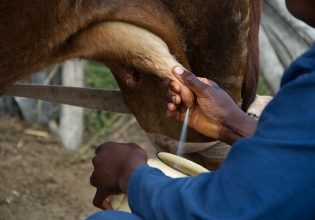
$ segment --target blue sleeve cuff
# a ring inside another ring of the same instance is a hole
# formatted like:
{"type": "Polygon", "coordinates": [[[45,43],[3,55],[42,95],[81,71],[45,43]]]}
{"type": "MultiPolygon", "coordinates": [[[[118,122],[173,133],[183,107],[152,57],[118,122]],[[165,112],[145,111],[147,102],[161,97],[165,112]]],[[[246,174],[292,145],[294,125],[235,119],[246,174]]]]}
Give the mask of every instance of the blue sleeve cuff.
{"type": "Polygon", "coordinates": [[[141,205],[142,203],[147,201],[142,201],[143,199],[141,198],[146,198],[146,194],[148,193],[146,189],[148,184],[150,185],[151,179],[146,177],[151,176],[159,177],[163,176],[166,177],[161,171],[155,168],[153,168],[147,165],[141,165],[135,169],[131,175],[128,186],[128,199],[129,205],[133,213],[135,213],[140,214],[140,213],[142,209],[141,205]]]}
{"type": "Polygon", "coordinates": [[[132,173],[128,184],[128,193],[127,191],[129,203],[131,203],[132,200],[136,201],[137,199],[137,194],[136,192],[138,191],[139,185],[140,180],[145,171],[145,170],[149,168],[149,166],[145,165],[141,165],[135,169],[132,173]]]}

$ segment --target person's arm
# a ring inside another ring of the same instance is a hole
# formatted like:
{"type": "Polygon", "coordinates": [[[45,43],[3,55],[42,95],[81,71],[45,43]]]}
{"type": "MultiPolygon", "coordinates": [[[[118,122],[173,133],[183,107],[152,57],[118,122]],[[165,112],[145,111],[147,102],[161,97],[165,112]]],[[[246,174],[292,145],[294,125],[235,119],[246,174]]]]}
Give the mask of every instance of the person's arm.
{"type": "Polygon", "coordinates": [[[253,137],[242,139],[234,145],[227,158],[218,171],[209,174],[205,174],[195,177],[179,179],[172,179],[163,175],[160,171],[146,166],[139,167],[132,175],[129,184],[128,193],[130,205],[133,211],[144,219],[160,220],[177,219],[298,219],[312,219],[315,215],[313,204],[315,196],[315,189],[314,185],[315,179],[314,171],[315,163],[315,137],[314,132],[315,116],[314,112],[315,104],[315,72],[312,77],[304,76],[293,83],[285,86],[267,107],[263,113],[256,131],[253,137]]]}
{"type": "Polygon", "coordinates": [[[111,209],[111,206],[106,199],[110,196],[125,193],[127,192],[128,184],[131,174],[138,166],[142,165],[147,164],[147,156],[144,150],[137,145],[133,143],[125,144],[116,143],[112,142],[107,142],[97,147],[95,151],[95,155],[92,160],[93,165],[94,169],[90,178],[90,184],[96,188],[96,192],[93,200],[93,204],[97,207],[101,209],[111,209]]]}
{"type": "Polygon", "coordinates": [[[174,179],[167,177],[158,170],[146,166],[146,155],[139,147],[133,144],[122,144],[110,143],[100,146],[93,161],[94,169],[91,179],[91,184],[97,188],[97,193],[93,203],[99,207],[104,208],[104,202],[107,196],[127,191],[129,199],[129,204],[133,212],[144,219],[157,220],[194,219],[312,219],[315,215],[314,207],[315,189],[314,185],[315,179],[314,171],[315,163],[315,137],[314,132],[315,116],[314,112],[315,104],[315,72],[311,75],[305,75],[295,81],[297,82],[285,86],[264,111],[261,117],[255,133],[252,138],[245,138],[239,141],[234,145],[225,161],[217,172],[210,173],[188,178],[174,179]]]}

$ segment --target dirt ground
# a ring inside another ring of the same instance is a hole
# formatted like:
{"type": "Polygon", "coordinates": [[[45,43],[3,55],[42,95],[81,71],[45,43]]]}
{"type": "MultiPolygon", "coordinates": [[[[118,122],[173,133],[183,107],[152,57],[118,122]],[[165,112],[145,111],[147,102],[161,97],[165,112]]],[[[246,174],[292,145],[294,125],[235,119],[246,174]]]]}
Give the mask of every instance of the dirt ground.
{"type": "MultiPolygon", "coordinates": [[[[84,156],[80,161],[67,166],[67,162],[74,156],[75,152],[71,152],[64,149],[61,145],[56,135],[50,133],[44,129],[21,121],[15,118],[0,115],[0,220],[57,220],[61,219],[70,220],[82,220],[90,214],[96,211],[91,202],[94,195],[94,188],[89,185],[89,178],[92,170],[91,159],[93,155],[93,146],[84,156]]],[[[150,144],[144,133],[136,123],[127,130],[120,134],[102,138],[99,142],[107,141],[132,142],[151,148],[150,144]]]]}

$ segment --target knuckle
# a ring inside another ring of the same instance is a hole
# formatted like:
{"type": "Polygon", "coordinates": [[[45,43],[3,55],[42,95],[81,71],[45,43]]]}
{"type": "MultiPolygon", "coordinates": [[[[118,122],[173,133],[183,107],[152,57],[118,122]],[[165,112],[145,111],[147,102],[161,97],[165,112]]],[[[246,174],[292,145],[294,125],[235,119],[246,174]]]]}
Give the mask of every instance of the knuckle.
{"type": "Polygon", "coordinates": [[[134,148],[139,148],[139,146],[135,143],[131,142],[133,143],[128,143],[128,145],[134,148]]]}
{"type": "Polygon", "coordinates": [[[111,142],[107,142],[105,143],[104,143],[98,146],[95,150],[95,154],[97,154],[103,151],[107,148],[115,144],[116,143],[111,142]]]}
{"type": "Polygon", "coordinates": [[[194,85],[195,83],[195,79],[196,81],[195,77],[191,76],[193,75],[189,75],[185,77],[185,81],[187,85],[194,85]]]}
{"type": "Polygon", "coordinates": [[[96,157],[93,157],[92,162],[93,166],[95,167],[97,163],[97,161],[96,157]]]}
{"type": "Polygon", "coordinates": [[[109,147],[114,145],[118,145],[117,144],[116,142],[108,141],[110,142],[106,142],[104,145],[104,147],[109,147]]]}
{"type": "Polygon", "coordinates": [[[167,101],[170,103],[174,103],[175,100],[176,102],[176,95],[172,94],[168,94],[167,97],[167,101]]]}
{"type": "Polygon", "coordinates": [[[96,181],[97,182],[95,177],[93,173],[90,178],[90,184],[95,187],[97,187],[96,181]]]}
{"type": "Polygon", "coordinates": [[[172,81],[174,80],[170,81],[170,86],[171,88],[176,87],[177,84],[176,81],[172,81]]]}
{"type": "Polygon", "coordinates": [[[95,154],[98,154],[101,150],[103,146],[104,145],[99,145],[99,146],[95,148],[95,154]]]}
{"type": "Polygon", "coordinates": [[[107,142],[105,143],[104,143],[97,147],[95,151],[96,154],[100,153],[109,149],[112,147],[117,146],[117,143],[113,142],[107,142]]]}
{"type": "Polygon", "coordinates": [[[200,78],[200,81],[204,83],[209,84],[209,80],[206,78],[200,78]]]}
{"type": "Polygon", "coordinates": [[[93,201],[93,205],[98,208],[102,209],[101,205],[99,203],[98,199],[94,198],[93,201]]]}
{"type": "Polygon", "coordinates": [[[174,93],[178,93],[180,89],[180,85],[176,83],[176,84],[171,85],[170,89],[169,90],[174,93]]]}

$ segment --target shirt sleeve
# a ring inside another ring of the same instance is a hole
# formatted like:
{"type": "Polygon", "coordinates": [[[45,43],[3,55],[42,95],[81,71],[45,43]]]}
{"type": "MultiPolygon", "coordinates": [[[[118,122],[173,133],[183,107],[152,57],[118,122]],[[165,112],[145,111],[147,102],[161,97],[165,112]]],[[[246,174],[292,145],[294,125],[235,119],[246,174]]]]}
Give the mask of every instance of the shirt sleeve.
{"type": "Polygon", "coordinates": [[[315,73],[300,76],[292,82],[285,85],[264,111],[259,122],[256,132],[252,138],[246,138],[241,140],[234,145],[226,160],[218,171],[193,177],[174,179],[165,176],[159,170],[145,166],[139,167],[133,174],[130,181],[128,195],[131,209],[145,220],[210,219],[315,219],[315,213],[314,205],[315,191],[315,73]]]}

